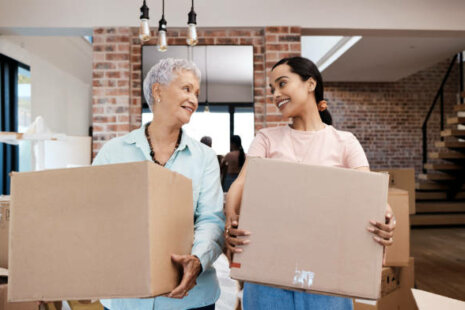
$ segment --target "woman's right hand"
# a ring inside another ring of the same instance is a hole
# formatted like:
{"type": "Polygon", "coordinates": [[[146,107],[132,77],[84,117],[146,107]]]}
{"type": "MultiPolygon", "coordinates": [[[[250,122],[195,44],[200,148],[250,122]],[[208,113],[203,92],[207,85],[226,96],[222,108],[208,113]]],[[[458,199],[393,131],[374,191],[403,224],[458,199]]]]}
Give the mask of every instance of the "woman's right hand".
{"type": "Polygon", "coordinates": [[[250,232],[244,230],[238,229],[238,224],[239,218],[238,214],[229,214],[226,216],[225,233],[226,255],[229,261],[231,262],[233,257],[234,253],[240,253],[244,250],[241,247],[250,243],[250,240],[243,237],[250,236],[250,232]]]}

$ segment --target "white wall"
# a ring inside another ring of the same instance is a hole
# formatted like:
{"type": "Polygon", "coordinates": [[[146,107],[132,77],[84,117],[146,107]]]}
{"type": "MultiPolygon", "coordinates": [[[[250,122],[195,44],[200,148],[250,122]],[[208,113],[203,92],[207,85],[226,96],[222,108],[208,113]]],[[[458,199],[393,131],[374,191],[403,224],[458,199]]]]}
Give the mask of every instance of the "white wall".
{"type": "MultiPolygon", "coordinates": [[[[292,0],[288,1],[274,0],[237,0],[231,1],[221,0],[204,0],[195,2],[198,24],[202,27],[264,26],[271,25],[296,25],[312,29],[381,29],[465,31],[464,17],[465,1],[461,0],[350,0],[292,0]]],[[[67,28],[68,33],[73,31],[84,32],[98,26],[134,26],[138,25],[139,10],[143,0],[41,0],[0,0],[0,33],[11,31],[26,31],[31,27],[38,31],[51,31],[43,28],[67,28]]],[[[190,1],[174,0],[166,1],[165,14],[169,27],[186,26],[188,12],[190,8],[190,1]]],[[[160,18],[161,0],[146,0],[150,9],[151,25],[156,27],[160,18]]]]}
{"type": "Polygon", "coordinates": [[[91,123],[92,46],[80,37],[34,37],[12,36],[0,36],[0,52],[12,58],[29,65],[31,69],[31,105],[32,119],[39,115],[43,117],[48,127],[54,132],[84,136],[88,135],[88,128],[91,123]]]}

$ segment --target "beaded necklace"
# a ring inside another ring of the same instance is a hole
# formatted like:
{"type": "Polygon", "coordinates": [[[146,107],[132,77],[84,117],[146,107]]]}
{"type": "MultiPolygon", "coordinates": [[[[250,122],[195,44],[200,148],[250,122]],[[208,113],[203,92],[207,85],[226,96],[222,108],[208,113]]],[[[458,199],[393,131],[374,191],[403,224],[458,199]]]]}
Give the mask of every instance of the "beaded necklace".
{"type": "MultiPolygon", "coordinates": [[[[163,164],[156,159],[155,157],[155,153],[153,149],[150,137],[148,130],[150,123],[148,123],[145,128],[145,135],[147,139],[150,149],[150,155],[154,163],[164,167],[166,164],[166,162],[163,164]]],[[[173,152],[179,147],[181,141],[182,135],[182,130],[180,129],[178,136],[178,138],[175,146],[173,152]]]]}

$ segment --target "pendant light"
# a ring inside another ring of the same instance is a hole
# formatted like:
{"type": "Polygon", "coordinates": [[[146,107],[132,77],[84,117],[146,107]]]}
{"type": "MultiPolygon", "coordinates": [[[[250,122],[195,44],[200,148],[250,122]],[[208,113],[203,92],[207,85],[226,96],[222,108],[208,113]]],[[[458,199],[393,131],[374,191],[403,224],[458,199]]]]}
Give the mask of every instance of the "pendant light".
{"type": "Polygon", "coordinates": [[[163,0],[162,3],[162,16],[159,22],[158,35],[158,51],[163,52],[167,51],[168,46],[167,41],[167,33],[166,35],[167,29],[167,23],[164,17],[164,13],[165,1],[163,0]]]}
{"type": "Polygon", "coordinates": [[[146,4],[146,1],[144,0],[143,3],[142,7],[140,9],[140,19],[139,36],[140,40],[144,42],[148,41],[150,38],[149,17],[149,9],[146,4]]]}
{"type": "Polygon", "coordinates": [[[198,39],[196,25],[196,14],[194,10],[194,0],[192,0],[192,3],[191,10],[188,14],[188,32],[186,41],[189,46],[194,46],[198,43],[198,39]]]}

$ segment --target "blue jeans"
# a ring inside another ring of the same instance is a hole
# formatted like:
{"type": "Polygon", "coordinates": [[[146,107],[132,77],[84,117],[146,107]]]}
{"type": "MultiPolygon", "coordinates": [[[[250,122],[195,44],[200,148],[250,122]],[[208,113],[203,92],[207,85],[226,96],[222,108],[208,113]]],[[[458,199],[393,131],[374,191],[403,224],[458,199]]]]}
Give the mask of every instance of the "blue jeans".
{"type": "Polygon", "coordinates": [[[243,295],[243,310],[309,310],[313,309],[322,310],[352,310],[353,308],[352,300],[348,298],[332,296],[314,294],[296,291],[287,290],[249,283],[246,282],[244,286],[243,295]]]}

